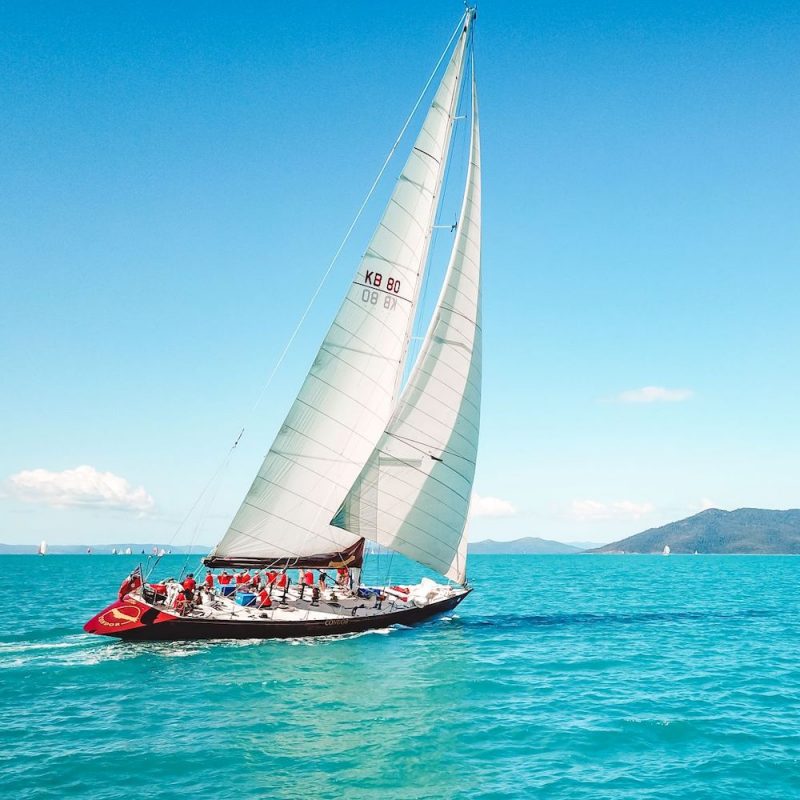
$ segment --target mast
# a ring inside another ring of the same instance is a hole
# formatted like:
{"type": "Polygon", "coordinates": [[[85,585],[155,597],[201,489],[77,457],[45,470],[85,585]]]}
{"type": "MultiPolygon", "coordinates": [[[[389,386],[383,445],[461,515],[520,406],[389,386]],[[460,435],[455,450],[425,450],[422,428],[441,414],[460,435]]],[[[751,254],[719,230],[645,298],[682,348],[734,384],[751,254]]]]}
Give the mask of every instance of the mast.
{"type": "Polygon", "coordinates": [[[469,29],[468,21],[464,26],[420,132],[352,282],[300,390],[242,504],[221,541],[205,561],[210,566],[253,566],[275,564],[318,566],[341,563],[359,566],[364,545],[361,536],[332,526],[329,522],[358,476],[391,417],[402,372],[450,142],[455,104],[459,93],[469,29]]]}
{"type": "Polygon", "coordinates": [[[465,193],[444,284],[418,358],[391,421],[333,520],[333,524],[401,553],[462,584],[466,579],[466,523],[476,463],[480,416],[481,352],[481,294],[480,290],[481,206],[480,141],[476,85],[472,74],[472,131],[465,193]]]}

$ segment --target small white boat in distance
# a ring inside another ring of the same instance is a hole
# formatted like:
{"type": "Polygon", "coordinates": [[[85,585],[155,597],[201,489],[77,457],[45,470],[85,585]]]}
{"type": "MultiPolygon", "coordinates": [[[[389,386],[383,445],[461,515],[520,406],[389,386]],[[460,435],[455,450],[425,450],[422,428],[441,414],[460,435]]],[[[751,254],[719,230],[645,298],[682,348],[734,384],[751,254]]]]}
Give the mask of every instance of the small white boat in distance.
{"type": "Polygon", "coordinates": [[[669,545],[665,545],[662,552],[662,555],[666,556],[670,555],[671,551],[669,545]]]}
{"type": "Polygon", "coordinates": [[[46,555],[47,551],[47,542],[44,540],[42,540],[39,546],[38,551],[38,555],[42,556],[46,555]]]}

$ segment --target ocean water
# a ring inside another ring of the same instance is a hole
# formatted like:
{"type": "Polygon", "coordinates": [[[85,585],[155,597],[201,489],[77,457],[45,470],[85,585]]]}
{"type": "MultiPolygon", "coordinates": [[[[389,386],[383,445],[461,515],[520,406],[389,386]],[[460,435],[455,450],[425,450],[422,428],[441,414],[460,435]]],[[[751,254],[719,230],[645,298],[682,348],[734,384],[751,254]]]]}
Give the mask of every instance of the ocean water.
{"type": "MultiPolygon", "coordinates": [[[[203,796],[241,798],[597,798],[612,800],[627,798],[796,798],[800,794],[800,560],[791,557],[477,556],[469,564],[475,591],[453,614],[420,626],[319,640],[133,644],[83,634],[81,624],[111,599],[136,557],[90,556],[0,556],[0,711],[0,769],[3,798],[105,798],[203,796]]],[[[163,573],[180,571],[184,557],[166,558],[163,573]]]]}

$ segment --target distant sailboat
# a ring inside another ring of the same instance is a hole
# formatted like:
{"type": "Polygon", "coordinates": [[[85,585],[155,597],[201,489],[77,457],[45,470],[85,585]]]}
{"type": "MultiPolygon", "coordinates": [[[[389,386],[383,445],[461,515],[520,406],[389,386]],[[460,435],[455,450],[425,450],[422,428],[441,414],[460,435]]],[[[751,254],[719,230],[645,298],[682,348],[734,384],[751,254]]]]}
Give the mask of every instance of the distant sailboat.
{"type": "Polygon", "coordinates": [[[131,547],[127,547],[125,550],[125,555],[131,555],[132,553],[132,549],[131,547]]]}
{"type": "Polygon", "coordinates": [[[40,543],[38,550],[38,555],[43,556],[47,554],[47,543],[44,539],[40,543]]]}
{"type": "Polygon", "coordinates": [[[662,552],[662,555],[667,556],[671,554],[671,550],[669,546],[670,545],[665,545],[662,552]]]}
{"type": "Polygon", "coordinates": [[[470,52],[475,11],[468,7],[453,37],[457,39],[435,96],[376,230],[301,389],[226,533],[204,561],[210,569],[299,570],[312,581],[295,587],[285,581],[277,606],[255,608],[255,595],[240,592],[238,605],[224,585],[211,603],[182,614],[162,599],[167,593],[164,584],[124,585],[123,597],[86,623],[86,631],[131,639],[258,638],[323,635],[417,622],[457,606],[471,591],[466,579],[467,542],[465,528],[475,470],[480,412],[481,358],[480,263],[481,235],[481,173],[477,94],[470,52]],[[469,153],[463,199],[442,289],[418,356],[402,391],[401,387],[443,185],[462,92],[471,100],[469,153]],[[427,579],[412,587],[362,586],[360,580],[366,540],[414,560],[449,579],[447,586],[427,579]],[[331,591],[320,576],[321,589],[312,585],[313,571],[337,570],[347,578],[331,591]]]}

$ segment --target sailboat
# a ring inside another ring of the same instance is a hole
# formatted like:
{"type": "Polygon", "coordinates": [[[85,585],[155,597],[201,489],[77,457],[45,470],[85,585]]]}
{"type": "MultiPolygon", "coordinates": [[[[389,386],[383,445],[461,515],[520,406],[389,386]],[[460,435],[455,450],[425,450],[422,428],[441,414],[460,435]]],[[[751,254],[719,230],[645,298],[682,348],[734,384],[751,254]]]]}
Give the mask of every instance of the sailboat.
{"type": "Polygon", "coordinates": [[[38,555],[42,556],[46,555],[47,551],[47,544],[46,540],[42,540],[40,543],[38,550],[38,555]]]}
{"type": "Polygon", "coordinates": [[[190,602],[179,610],[168,600],[169,586],[148,582],[136,570],[122,585],[118,599],[84,625],[87,632],[132,640],[226,638],[271,638],[327,635],[416,623],[455,608],[468,595],[466,523],[475,470],[480,412],[481,358],[480,263],[481,237],[480,135],[472,47],[475,10],[468,7],[452,38],[447,64],[417,137],[380,220],[306,378],[230,526],[203,563],[211,570],[262,570],[285,577],[267,605],[253,590],[222,585],[210,592],[190,588],[190,602]],[[469,147],[464,192],[443,283],[416,361],[402,384],[438,209],[462,92],[471,109],[469,147]],[[447,584],[424,578],[414,586],[367,586],[360,582],[365,550],[397,552],[440,574],[447,584]],[[313,582],[313,571],[335,570],[346,578],[334,586],[313,582]],[[289,568],[312,580],[288,580],[289,568]]]}

